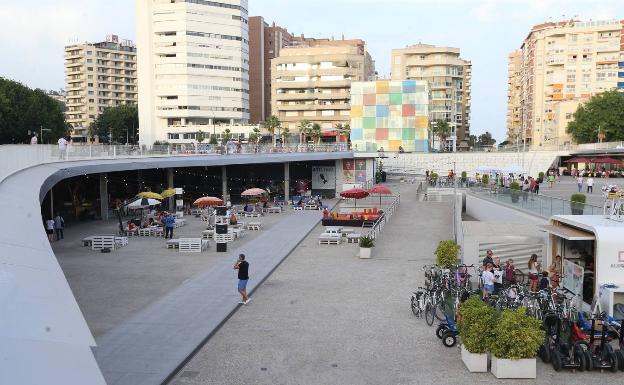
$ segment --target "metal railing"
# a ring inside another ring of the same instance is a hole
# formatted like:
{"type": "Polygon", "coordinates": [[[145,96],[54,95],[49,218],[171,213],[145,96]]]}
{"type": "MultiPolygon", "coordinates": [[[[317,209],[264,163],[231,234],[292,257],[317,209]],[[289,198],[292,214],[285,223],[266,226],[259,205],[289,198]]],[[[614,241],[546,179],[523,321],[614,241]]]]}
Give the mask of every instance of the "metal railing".
{"type": "Polygon", "coordinates": [[[396,211],[400,203],[400,193],[393,198],[395,198],[388,208],[384,211],[384,215],[378,218],[368,232],[367,236],[373,239],[376,239],[383,229],[390,218],[396,211]]]}
{"type": "Polygon", "coordinates": [[[581,205],[575,204],[573,205],[571,201],[565,199],[553,197],[499,187],[493,187],[476,186],[468,188],[470,192],[477,196],[508,205],[521,210],[526,211],[548,218],[553,215],[575,215],[579,214],[588,215],[603,215],[604,211],[603,207],[596,206],[586,203],[581,205]]]}

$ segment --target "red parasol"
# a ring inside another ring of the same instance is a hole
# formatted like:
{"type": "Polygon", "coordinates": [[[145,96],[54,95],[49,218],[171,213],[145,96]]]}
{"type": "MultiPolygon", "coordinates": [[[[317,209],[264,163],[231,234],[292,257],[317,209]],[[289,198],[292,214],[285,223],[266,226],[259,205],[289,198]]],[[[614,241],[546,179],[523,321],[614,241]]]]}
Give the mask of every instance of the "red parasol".
{"type": "Polygon", "coordinates": [[[564,161],[564,163],[590,163],[593,161],[589,159],[582,157],[577,157],[564,161]]]}
{"type": "Polygon", "coordinates": [[[267,191],[259,188],[253,188],[246,190],[241,193],[241,196],[248,196],[252,197],[262,195],[268,194],[267,191]]]}
{"type": "Polygon", "coordinates": [[[218,206],[222,206],[224,202],[222,199],[214,197],[207,196],[205,197],[201,197],[194,201],[193,205],[201,207],[218,206]]]}
{"type": "Polygon", "coordinates": [[[623,161],[614,158],[606,157],[602,157],[598,158],[594,158],[592,161],[592,163],[601,164],[621,164],[622,162],[623,161]]]}
{"type": "Polygon", "coordinates": [[[365,198],[369,196],[369,192],[363,189],[359,188],[354,188],[352,189],[346,190],[340,193],[340,196],[350,199],[355,199],[355,207],[357,207],[357,199],[361,199],[365,198]]]}
{"type": "Polygon", "coordinates": [[[392,195],[392,191],[387,187],[383,185],[375,185],[375,186],[367,191],[372,194],[377,194],[379,195],[380,205],[380,209],[382,204],[381,199],[381,195],[392,195]]]}

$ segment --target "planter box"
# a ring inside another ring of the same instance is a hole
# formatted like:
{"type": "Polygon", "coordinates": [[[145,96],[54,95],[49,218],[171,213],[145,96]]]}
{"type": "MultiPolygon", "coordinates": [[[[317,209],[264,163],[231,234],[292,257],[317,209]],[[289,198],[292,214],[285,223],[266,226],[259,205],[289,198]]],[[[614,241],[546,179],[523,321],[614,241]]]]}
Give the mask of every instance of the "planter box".
{"type": "Polygon", "coordinates": [[[491,364],[491,373],[497,378],[532,379],[536,379],[536,358],[515,360],[505,359],[499,359],[492,355],[491,364]]]}
{"type": "Polygon", "coordinates": [[[360,259],[370,259],[371,257],[372,252],[372,248],[366,248],[360,247],[360,259]]]}
{"type": "Polygon", "coordinates": [[[461,346],[461,356],[462,360],[467,368],[471,372],[488,372],[488,354],[486,353],[481,354],[468,352],[462,344],[461,346]]]}

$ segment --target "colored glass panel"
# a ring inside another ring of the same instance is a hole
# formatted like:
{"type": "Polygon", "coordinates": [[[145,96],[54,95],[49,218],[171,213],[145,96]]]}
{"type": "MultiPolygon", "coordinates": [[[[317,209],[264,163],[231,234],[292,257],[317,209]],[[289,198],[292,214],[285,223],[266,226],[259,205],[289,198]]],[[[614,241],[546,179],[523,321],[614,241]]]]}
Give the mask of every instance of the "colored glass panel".
{"type": "Polygon", "coordinates": [[[376,106],[374,105],[372,106],[364,106],[363,109],[363,117],[375,117],[376,115],[376,106]]]}
{"type": "Polygon", "coordinates": [[[403,142],[400,140],[389,140],[389,143],[387,147],[390,150],[388,151],[397,152],[399,151],[399,147],[402,146],[403,142]]]}
{"type": "Polygon", "coordinates": [[[363,104],[367,106],[376,105],[376,95],[374,94],[364,94],[363,97],[363,104]]]}
{"type": "Polygon", "coordinates": [[[402,116],[406,117],[415,115],[415,105],[411,104],[403,104],[402,107],[402,116]]]}
{"type": "Polygon", "coordinates": [[[377,105],[376,108],[376,115],[378,118],[381,117],[388,117],[389,115],[389,106],[385,105],[377,105]]]}
{"type": "Polygon", "coordinates": [[[403,128],[401,132],[402,132],[401,139],[404,140],[414,140],[415,138],[416,130],[413,128],[403,128]]]}
{"type": "Polygon", "coordinates": [[[376,132],[375,137],[376,140],[384,140],[388,139],[389,131],[389,129],[385,128],[379,128],[374,131],[376,132]]]}
{"type": "Polygon", "coordinates": [[[416,91],[416,82],[414,81],[404,81],[402,85],[403,85],[403,87],[402,92],[405,94],[414,94],[416,91]]]}
{"type": "Polygon", "coordinates": [[[362,117],[363,111],[363,109],[361,105],[352,105],[351,108],[351,117],[354,118],[358,118],[362,117]]]}
{"type": "Polygon", "coordinates": [[[376,118],[372,117],[364,117],[363,120],[363,128],[366,129],[375,129],[376,127],[376,118]]]}
{"type": "Polygon", "coordinates": [[[376,84],[376,93],[379,94],[385,94],[389,93],[389,81],[377,81],[376,84]]]}
{"type": "Polygon", "coordinates": [[[393,140],[401,140],[402,136],[402,129],[400,128],[390,128],[389,131],[388,139],[393,140]]]}
{"type": "Polygon", "coordinates": [[[399,105],[403,103],[402,100],[402,95],[399,93],[393,93],[391,94],[390,95],[390,104],[397,105],[399,105]]]}
{"type": "Polygon", "coordinates": [[[350,136],[351,140],[359,140],[363,139],[363,130],[360,128],[351,128],[351,131],[350,136]]]}

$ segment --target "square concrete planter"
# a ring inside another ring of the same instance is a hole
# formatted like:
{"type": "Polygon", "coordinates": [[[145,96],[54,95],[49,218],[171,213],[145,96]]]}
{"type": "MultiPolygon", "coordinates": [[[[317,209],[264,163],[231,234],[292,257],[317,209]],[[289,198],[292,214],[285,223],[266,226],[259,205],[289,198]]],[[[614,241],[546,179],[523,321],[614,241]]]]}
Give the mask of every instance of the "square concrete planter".
{"type": "Polygon", "coordinates": [[[370,259],[372,254],[372,248],[368,248],[360,247],[360,259],[370,259]]]}
{"type": "Polygon", "coordinates": [[[515,360],[507,359],[499,359],[492,355],[491,364],[491,373],[497,378],[530,379],[536,379],[536,358],[515,360]]]}
{"type": "Polygon", "coordinates": [[[488,354],[486,353],[481,354],[477,353],[472,353],[465,349],[466,348],[461,344],[461,356],[462,360],[467,368],[471,372],[488,372],[488,354]]]}

